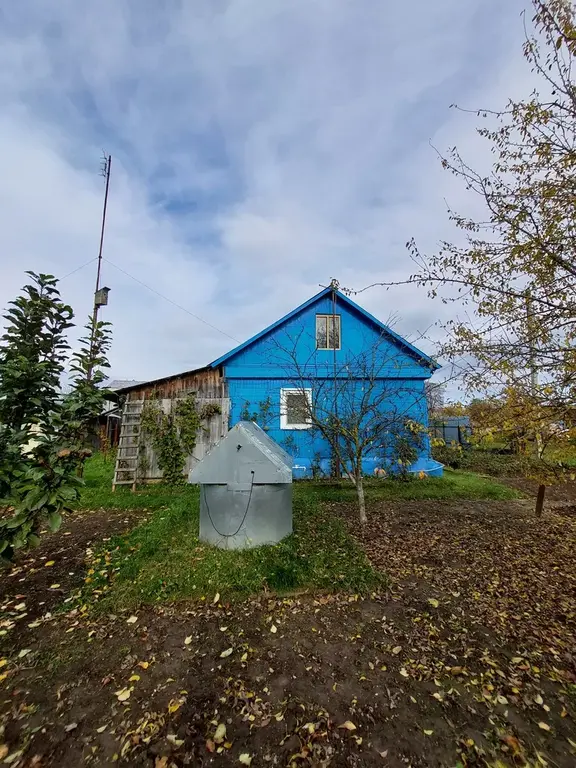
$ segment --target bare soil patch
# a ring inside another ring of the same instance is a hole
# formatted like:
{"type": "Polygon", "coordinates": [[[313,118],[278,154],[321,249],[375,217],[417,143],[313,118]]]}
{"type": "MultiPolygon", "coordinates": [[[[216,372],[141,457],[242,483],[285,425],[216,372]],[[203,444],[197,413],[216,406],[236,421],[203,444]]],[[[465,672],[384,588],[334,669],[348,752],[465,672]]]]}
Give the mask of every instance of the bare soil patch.
{"type": "MultiPolygon", "coordinates": [[[[545,504],[554,507],[560,504],[572,504],[576,507],[576,482],[571,481],[566,483],[562,483],[546,487],[545,504]]],[[[524,493],[536,497],[539,485],[538,481],[525,478],[507,478],[501,477],[499,481],[524,493]]]]}
{"type": "Polygon", "coordinates": [[[538,753],[550,765],[575,765],[576,521],[558,510],[537,521],[523,502],[384,502],[371,505],[369,527],[359,533],[353,505],[332,504],[334,514],[344,515],[374,564],[391,575],[392,587],[383,595],[295,595],[281,599],[266,595],[234,605],[221,604],[214,592],[202,603],[145,608],[130,615],[99,615],[83,604],[65,603],[85,577],[85,550],[134,523],[135,517],[102,511],[73,520],[68,531],[47,537],[41,548],[0,577],[4,636],[0,638],[2,750],[16,766],[63,766],[124,764],[138,766],[237,765],[251,757],[253,766],[478,766],[499,759],[510,765],[522,765],[538,753]]]}

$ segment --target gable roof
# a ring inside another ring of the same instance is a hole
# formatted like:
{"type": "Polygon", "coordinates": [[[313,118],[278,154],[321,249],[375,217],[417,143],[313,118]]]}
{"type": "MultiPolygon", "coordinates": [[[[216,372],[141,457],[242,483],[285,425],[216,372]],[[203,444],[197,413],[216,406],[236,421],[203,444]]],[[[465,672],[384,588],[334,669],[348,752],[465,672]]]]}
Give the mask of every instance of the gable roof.
{"type": "Polygon", "coordinates": [[[434,370],[441,367],[432,358],[414,346],[390,328],[384,324],[341,292],[329,286],[321,291],[299,306],[260,332],[211,363],[209,367],[216,368],[227,362],[233,357],[251,345],[275,330],[321,299],[334,293],[338,299],[339,303],[349,307],[359,314],[366,320],[378,328],[382,333],[387,335],[422,363],[434,370]]]}

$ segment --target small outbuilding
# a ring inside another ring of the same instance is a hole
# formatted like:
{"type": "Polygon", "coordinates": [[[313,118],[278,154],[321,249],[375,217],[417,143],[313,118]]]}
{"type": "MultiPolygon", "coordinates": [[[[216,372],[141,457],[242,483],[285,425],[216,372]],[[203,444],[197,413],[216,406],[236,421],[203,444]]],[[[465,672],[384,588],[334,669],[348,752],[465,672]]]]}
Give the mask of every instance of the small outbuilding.
{"type": "Polygon", "coordinates": [[[189,473],[189,482],[200,484],[200,540],[227,549],[239,549],[277,543],[292,532],[292,457],[268,436],[256,423],[240,420],[189,473]]]}

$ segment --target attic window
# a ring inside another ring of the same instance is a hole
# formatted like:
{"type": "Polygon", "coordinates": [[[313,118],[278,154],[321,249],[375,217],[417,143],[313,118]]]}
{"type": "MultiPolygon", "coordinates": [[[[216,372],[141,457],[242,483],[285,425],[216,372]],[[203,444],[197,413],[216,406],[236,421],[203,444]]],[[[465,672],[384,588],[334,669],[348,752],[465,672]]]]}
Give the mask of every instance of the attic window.
{"type": "Polygon", "coordinates": [[[306,429],[310,428],[310,412],[312,396],[311,395],[311,389],[281,389],[280,396],[281,409],[280,410],[280,425],[281,429],[306,429]]]}
{"type": "Polygon", "coordinates": [[[327,350],[339,350],[341,347],[341,319],[340,315],[334,314],[320,314],[316,316],[316,348],[327,350]]]}

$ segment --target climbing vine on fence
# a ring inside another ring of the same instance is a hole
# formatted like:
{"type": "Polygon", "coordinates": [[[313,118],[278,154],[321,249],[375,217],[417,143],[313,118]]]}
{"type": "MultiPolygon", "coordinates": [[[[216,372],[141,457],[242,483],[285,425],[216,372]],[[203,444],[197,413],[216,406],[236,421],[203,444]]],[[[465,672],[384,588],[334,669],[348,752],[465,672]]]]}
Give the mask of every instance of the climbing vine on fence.
{"type": "Polygon", "coordinates": [[[164,482],[170,485],[178,485],[184,482],[183,470],[188,456],[194,452],[199,431],[208,428],[206,424],[214,415],[222,413],[219,403],[208,403],[199,408],[197,403],[195,394],[191,393],[184,398],[171,402],[168,413],[163,411],[161,400],[155,395],[146,402],[141,415],[141,426],[144,434],[150,438],[157,457],[158,465],[163,475],[164,482]]]}

